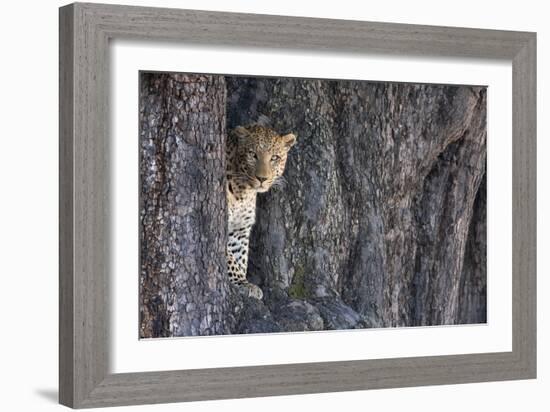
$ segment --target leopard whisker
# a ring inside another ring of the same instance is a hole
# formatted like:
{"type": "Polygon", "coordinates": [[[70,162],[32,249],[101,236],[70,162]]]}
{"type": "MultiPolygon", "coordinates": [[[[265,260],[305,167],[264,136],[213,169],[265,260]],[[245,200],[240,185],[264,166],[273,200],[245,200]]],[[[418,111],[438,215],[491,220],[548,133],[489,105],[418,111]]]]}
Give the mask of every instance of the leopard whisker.
{"type": "Polygon", "coordinates": [[[287,181],[284,177],[280,176],[273,182],[272,187],[278,187],[282,188],[286,186],[287,185],[287,181]]]}

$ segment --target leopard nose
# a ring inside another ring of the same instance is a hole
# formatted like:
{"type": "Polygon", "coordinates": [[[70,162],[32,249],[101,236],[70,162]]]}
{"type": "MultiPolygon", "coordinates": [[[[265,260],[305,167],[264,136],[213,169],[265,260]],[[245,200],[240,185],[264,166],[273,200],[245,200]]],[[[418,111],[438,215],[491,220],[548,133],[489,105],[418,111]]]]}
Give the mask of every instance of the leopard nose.
{"type": "Polygon", "coordinates": [[[269,178],[265,177],[257,176],[255,177],[259,180],[260,184],[264,184],[262,183],[268,179],[269,178]]]}

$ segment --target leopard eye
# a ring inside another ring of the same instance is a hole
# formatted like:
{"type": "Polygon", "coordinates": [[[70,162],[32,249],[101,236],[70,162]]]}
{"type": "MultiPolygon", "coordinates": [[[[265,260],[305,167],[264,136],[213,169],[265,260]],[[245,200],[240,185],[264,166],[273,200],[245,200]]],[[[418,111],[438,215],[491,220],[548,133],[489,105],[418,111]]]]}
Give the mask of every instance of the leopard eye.
{"type": "Polygon", "coordinates": [[[273,155],[271,158],[272,161],[276,161],[280,160],[280,156],[277,155],[273,155]]]}

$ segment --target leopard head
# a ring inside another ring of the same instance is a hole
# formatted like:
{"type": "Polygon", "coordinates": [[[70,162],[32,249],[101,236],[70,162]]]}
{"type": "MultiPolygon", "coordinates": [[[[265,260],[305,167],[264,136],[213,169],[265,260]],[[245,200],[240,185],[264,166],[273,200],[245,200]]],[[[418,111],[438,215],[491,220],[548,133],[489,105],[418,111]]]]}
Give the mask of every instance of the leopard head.
{"type": "Polygon", "coordinates": [[[284,135],[280,135],[272,129],[268,127],[260,125],[252,125],[245,127],[240,126],[233,129],[231,135],[236,144],[236,150],[234,162],[234,174],[233,179],[238,180],[240,184],[249,189],[252,189],[258,192],[266,192],[280,179],[284,171],[286,163],[288,151],[296,143],[296,136],[291,133],[284,135]]]}

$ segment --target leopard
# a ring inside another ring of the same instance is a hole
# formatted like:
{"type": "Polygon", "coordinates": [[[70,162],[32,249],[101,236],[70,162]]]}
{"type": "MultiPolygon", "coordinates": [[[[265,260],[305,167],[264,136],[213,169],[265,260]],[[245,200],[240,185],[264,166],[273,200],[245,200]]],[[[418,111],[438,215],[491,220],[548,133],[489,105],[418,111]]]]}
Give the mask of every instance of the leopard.
{"type": "Polygon", "coordinates": [[[268,191],[273,187],[284,181],[283,174],[286,165],[288,152],[296,142],[296,135],[292,133],[282,135],[266,124],[265,119],[245,126],[238,126],[230,130],[227,137],[226,153],[227,157],[226,191],[228,210],[228,222],[227,229],[228,237],[226,251],[228,277],[231,283],[238,286],[245,295],[259,300],[263,299],[263,292],[260,287],[248,281],[247,276],[250,236],[252,228],[256,221],[256,204],[257,196],[268,191]]]}

